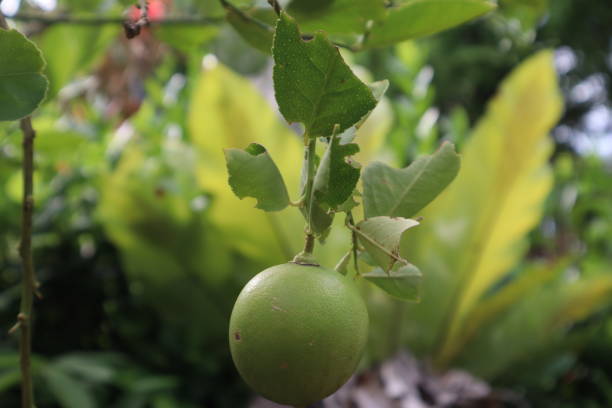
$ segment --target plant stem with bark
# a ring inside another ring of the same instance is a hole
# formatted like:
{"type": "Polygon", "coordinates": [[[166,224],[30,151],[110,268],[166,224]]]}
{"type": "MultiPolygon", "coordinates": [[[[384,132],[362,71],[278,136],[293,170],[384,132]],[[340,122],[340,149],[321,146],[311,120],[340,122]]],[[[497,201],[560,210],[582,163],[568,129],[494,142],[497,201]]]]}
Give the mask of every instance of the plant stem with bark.
{"type": "MultiPolygon", "coordinates": [[[[34,295],[38,293],[37,288],[38,284],[35,277],[32,252],[32,223],[34,203],[33,193],[34,151],[34,143],[35,133],[29,116],[20,120],[20,125],[23,135],[23,156],[22,160],[23,188],[22,214],[21,221],[22,226],[19,252],[22,263],[22,291],[20,309],[17,318],[17,323],[10,329],[10,333],[20,330],[19,348],[21,376],[22,408],[34,408],[34,397],[31,362],[32,323],[33,301],[34,295]]],[[[0,28],[9,29],[3,14],[0,11],[0,28]]]]}

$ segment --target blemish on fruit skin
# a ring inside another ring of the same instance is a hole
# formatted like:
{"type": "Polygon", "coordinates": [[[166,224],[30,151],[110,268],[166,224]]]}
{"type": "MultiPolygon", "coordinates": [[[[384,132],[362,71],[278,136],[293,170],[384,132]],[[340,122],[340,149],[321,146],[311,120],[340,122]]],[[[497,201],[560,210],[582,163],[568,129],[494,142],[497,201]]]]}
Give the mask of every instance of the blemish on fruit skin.
{"type": "Polygon", "coordinates": [[[282,369],[287,369],[289,366],[287,362],[284,362],[280,364],[279,368],[282,369]]]}
{"type": "Polygon", "coordinates": [[[234,336],[235,340],[240,341],[241,339],[241,337],[239,331],[236,331],[234,334],[234,336]]]}
{"type": "Polygon", "coordinates": [[[285,312],[285,310],[280,307],[276,305],[272,305],[272,309],[276,311],[280,311],[285,312]]]}

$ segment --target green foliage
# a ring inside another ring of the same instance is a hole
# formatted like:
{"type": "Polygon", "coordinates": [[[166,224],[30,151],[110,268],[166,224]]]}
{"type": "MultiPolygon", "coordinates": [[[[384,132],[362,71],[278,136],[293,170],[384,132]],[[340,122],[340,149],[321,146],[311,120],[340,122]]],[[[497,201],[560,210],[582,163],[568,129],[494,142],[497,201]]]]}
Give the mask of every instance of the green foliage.
{"type": "Polygon", "coordinates": [[[382,268],[377,268],[363,275],[364,279],[380,288],[389,295],[403,301],[420,302],[422,274],[414,265],[399,265],[386,272],[382,268]]]}
{"type": "Polygon", "coordinates": [[[299,28],[291,17],[283,13],[278,21],[273,49],[275,63],[274,72],[275,92],[280,111],[288,122],[300,122],[304,124],[306,133],[309,137],[327,136],[331,135],[335,124],[339,126],[337,132],[342,132],[357,122],[376,106],[376,101],[368,87],[356,77],[342,59],[338,51],[322,33],[315,34],[313,39],[305,42],[301,38],[299,28]]]}
{"type": "Polygon", "coordinates": [[[336,34],[346,36],[354,36],[359,35],[367,31],[367,27],[368,21],[373,20],[375,21],[383,18],[385,14],[384,0],[319,0],[315,1],[303,0],[293,0],[288,5],[287,12],[295,18],[304,32],[310,33],[314,33],[318,30],[323,30],[332,35],[336,34]]]}
{"type": "Polygon", "coordinates": [[[395,169],[383,163],[372,163],[365,169],[363,178],[364,188],[364,211],[367,218],[384,215],[394,217],[409,217],[413,216],[430,202],[448,186],[456,176],[460,166],[459,156],[455,153],[453,145],[449,143],[445,143],[432,155],[420,157],[404,169],[395,169]]]}
{"type": "Polygon", "coordinates": [[[248,43],[255,48],[266,54],[271,54],[272,50],[273,39],[274,31],[273,27],[269,26],[264,22],[258,20],[256,16],[249,15],[244,12],[239,10],[232,6],[226,6],[226,18],[228,22],[242,37],[248,43]]]}
{"type": "Polygon", "coordinates": [[[0,60],[4,61],[0,70],[0,121],[17,120],[32,113],[39,105],[46,95],[48,84],[46,77],[42,73],[45,63],[40,51],[35,45],[16,30],[0,30],[0,60]]]}
{"type": "Polygon", "coordinates": [[[353,193],[360,176],[360,165],[349,158],[359,151],[359,146],[354,143],[342,143],[339,137],[332,137],[317,169],[314,179],[314,192],[317,202],[328,208],[336,209],[342,204],[348,200],[353,193]]]}
{"type": "Polygon", "coordinates": [[[399,254],[400,242],[405,231],[420,224],[417,221],[404,218],[380,216],[366,219],[362,221],[355,227],[358,232],[359,239],[365,249],[375,262],[379,266],[386,272],[392,269],[397,263],[407,265],[406,261],[400,258],[399,254]]]}
{"type": "Polygon", "coordinates": [[[236,149],[225,149],[229,178],[229,182],[234,192],[240,199],[247,196],[256,198],[258,202],[256,207],[266,211],[280,211],[289,204],[289,196],[280,172],[263,146],[253,143],[244,150],[236,149]]]}
{"type": "Polygon", "coordinates": [[[490,1],[482,0],[400,0],[397,5],[388,9],[386,18],[374,24],[367,37],[365,45],[369,47],[387,46],[399,42],[414,38],[433,34],[460,24],[482,15],[494,9],[496,5],[490,1]]]}
{"type": "Polygon", "coordinates": [[[48,97],[53,97],[69,82],[75,79],[75,76],[88,71],[102,57],[104,52],[110,45],[120,31],[118,27],[109,26],[97,27],[61,25],[55,25],[44,31],[35,41],[44,54],[47,62],[45,74],[49,79],[50,84],[48,97]]]}

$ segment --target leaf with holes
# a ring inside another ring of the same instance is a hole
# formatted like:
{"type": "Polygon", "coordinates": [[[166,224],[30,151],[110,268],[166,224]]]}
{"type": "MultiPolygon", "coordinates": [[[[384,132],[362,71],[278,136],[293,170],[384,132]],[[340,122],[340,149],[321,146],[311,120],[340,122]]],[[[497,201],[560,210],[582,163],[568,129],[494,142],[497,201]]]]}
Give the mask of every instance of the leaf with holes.
{"type": "Polygon", "coordinates": [[[29,40],[16,30],[0,30],[0,79],[0,121],[8,121],[20,119],[32,113],[39,105],[46,95],[48,84],[46,77],[42,73],[45,66],[45,62],[39,49],[29,40]]]}
{"type": "Polygon", "coordinates": [[[356,229],[357,234],[362,245],[376,263],[386,272],[390,271],[396,264],[402,265],[406,265],[409,263],[399,255],[400,242],[405,231],[415,226],[420,225],[418,221],[406,218],[381,216],[364,220],[357,224],[356,229]]]}
{"type": "Polygon", "coordinates": [[[256,207],[266,211],[278,211],[284,209],[289,203],[289,196],[283,179],[277,167],[263,146],[253,143],[243,150],[239,149],[225,149],[225,153],[230,185],[235,194],[240,198],[253,197],[257,199],[256,207]]]}
{"type": "Polygon", "coordinates": [[[355,124],[376,106],[376,100],[368,86],[358,79],[342,59],[337,48],[333,46],[322,32],[317,32],[311,40],[303,41],[298,27],[293,19],[283,12],[278,21],[274,38],[273,53],[275,63],[273,73],[275,94],[281,113],[289,123],[300,122],[304,124],[307,133],[310,137],[327,136],[331,135],[335,125],[339,125],[338,132],[341,132],[355,124]]]}
{"type": "Polygon", "coordinates": [[[434,154],[420,157],[405,169],[395,169],[383,163],[377,162],[371,164],[364,171],[363,179],[364,191],[364,206],[366,218],[385,215],[390,216],[409,217],[413,216],[430,202],[446,188],[457,175],[460,165],[460,157],[455,153],[453,144],[445,143],[434,154]]]}
{"type": "Polygon", "coordinates": [[[362,275],[363,278],[377,286],[391,296],[400,300],[414,302],[420,302],[420,290],[422,278],[422,274],[417,267],[411,264],[407,264],[396,267],[387,272],[383,271],[380,267],[366,274],[362,275]]]}

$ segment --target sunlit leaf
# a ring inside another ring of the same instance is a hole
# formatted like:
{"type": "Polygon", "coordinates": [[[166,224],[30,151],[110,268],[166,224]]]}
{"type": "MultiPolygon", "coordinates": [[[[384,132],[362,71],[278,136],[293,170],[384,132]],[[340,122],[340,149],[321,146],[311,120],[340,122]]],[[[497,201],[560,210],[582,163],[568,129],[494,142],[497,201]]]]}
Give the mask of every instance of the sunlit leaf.
{"type": "Polygon", "coordinates": [[[303,243],[302,233],[305,222],[297,209],[288,208],[280,213],[265,213],[253,207],[252,202],[237,200],[227,183],[227,176],[223,148],[242,148],[254,142],[264,145],[280,170],[288,190],[298,193],[299,179],[303,156],[303,145],[295,133],[285,126],[270,105],[248,80],[235,74],[220,64],[215,67],[203,71],[193,93],[188,122],[191,137],[198,153],[198,182],[203,189],[213,195],[213,203],[211,209],[211,219],[234,248],[245,255],[268,263],[286,261],[296,254],[303,243]]]}
{"type": "Polygon", "coordinates": [[[225,149],[229,179],[229,183],[238,198],[253,197],[257,199],[256,207],[266,211],[280,211],[289,204],[289,196],[281,174],[265,148],[259,144],[253,143],[244,150],[238,149],[225,149]]]}
{"type": "Polygon", "coordinates": [[[23,35],[15,30],[0,30],[0,69],[0,121],[17,120],[32,113],[39,105],[44,98],[48,87],[48,81],[42,73],[45,66],[45,62],[39,49],[23,35]]]}
{"type": "Polygon", "coordinates": [[[273,50],[275,63],[273,75],[276,98],[281,112],[288,122],[303,122],[309,137],[330,136],[335,125],[339,125],[338,133],[343,131],[356,123],[376,106],[376,100],[368,87],[357,78],[343,60],[338,51],[321,32],[315,34],[313,40],[303,41],[298,27],[293,19],[283,12],[277,24],[273,50]]]}
{"type": "Polygon", "coordinates": [[[518,67],[503,83],[498,93],[489,105],[486,115],[477,125],[466,145],[462,157],[462,167],[457,178],[441,196],[431,204],[423,214],[427,221],[414,234],[409,246],[402,246],[402,254],[427,272],[428,279],[424,283],[423,303],[411,311],[411,324],[418,325],[420,331],[413,331],[411,342],[426,348],[440,343],[441,349],[427,351],[437,355],[439,364],[450,361],[457,353],[457,341],[469,315],[478,305],[485,292],[501,280],[523,255],[525,235],[540,221],[542,205],[552,185],[552,181],[548,161],[551,151],[551,142],[547,135],[558,119],[562,104],[550,52],[541,52],[518,67]]]}

